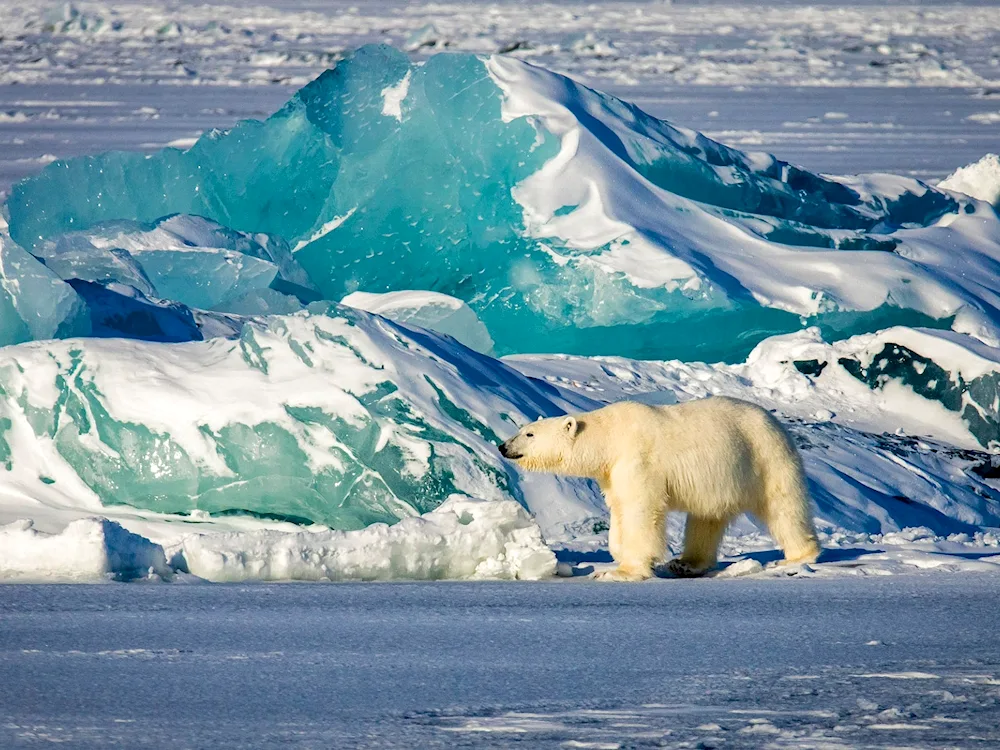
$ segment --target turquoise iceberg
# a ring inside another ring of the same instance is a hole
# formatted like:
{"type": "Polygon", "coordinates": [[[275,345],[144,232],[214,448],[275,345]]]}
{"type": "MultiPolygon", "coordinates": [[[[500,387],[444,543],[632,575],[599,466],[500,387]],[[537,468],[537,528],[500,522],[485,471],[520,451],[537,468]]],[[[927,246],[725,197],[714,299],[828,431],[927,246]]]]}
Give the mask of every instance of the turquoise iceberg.
{"type": "MultiPolygon", "coordinates": [[[[739,362],[762,338],[816,324],[832,339],[897,325],[949,328],[1000,344],[1000,222],[991,206],[908,179],[888,176],[836,177],[816,175],[766,154],[741,152],[654,118],[636,107],[515,59],[442,53],[417,66],[391,47],[369,45],[309,83],[267,121],[244,121],[229,131],[207,133],[189,150],[166,149],[154,155],[114,153],[57,162],[13,188],[8,204],[11,236],[31,253],[62,236],[122,221],[152,223],[170,215],[204,217],[234,232],[265,235],[286,246],[305,279],[284,279],[332,301],[350,294],[422,289],[463,299],[486,327],[498,354],[546,351],[739,362]]],[[[265,298],[271,260],[242,250],[245,269],[234,276],[232,256],[158,255],[139,264],[161,294],[194,308],[226,309],[226,294],[252,315],[290,309],[265,298]],[[198,269],[187,278],[176,271],[198,269]]]]}

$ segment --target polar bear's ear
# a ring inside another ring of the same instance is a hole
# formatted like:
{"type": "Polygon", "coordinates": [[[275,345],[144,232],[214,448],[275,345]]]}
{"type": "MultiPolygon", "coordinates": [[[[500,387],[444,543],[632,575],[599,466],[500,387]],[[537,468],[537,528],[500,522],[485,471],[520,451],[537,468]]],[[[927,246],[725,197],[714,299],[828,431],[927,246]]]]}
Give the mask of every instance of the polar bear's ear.
{"type": "Polygon", "coordinates": [[[576,419],[571,416],[566,416],[562,422],[562,429],[571,436],[575,436],[578,429],[578,424],[576,419]]]}

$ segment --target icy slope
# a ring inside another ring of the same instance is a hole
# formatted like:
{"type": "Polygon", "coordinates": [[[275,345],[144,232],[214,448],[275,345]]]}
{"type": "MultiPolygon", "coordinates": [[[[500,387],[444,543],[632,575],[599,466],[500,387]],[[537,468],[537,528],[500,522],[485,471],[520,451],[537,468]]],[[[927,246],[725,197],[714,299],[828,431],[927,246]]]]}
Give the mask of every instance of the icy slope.
{"type": "Polygon", "coordinates": [[[309,84],[267,122],[245,121],[229,132],[211,132],[185,153],[171,148],[152,156],[114,153],[59,162],[14,187],[8,203],[11,236],[31,252],[64,234],[119,220],[150,222],[174,213],[205,216],[231,229],[280,237],[294,249],[295,259],[326,299],[341,299],[346,293],[428,289],[465,300],[486,326],[500,353],[539,351],[737,361],[767,335],[800,329],[804,318],[836,336],[877,330],[895,324],[951,327],[990,343],[1000,341],[996,265],[1000,251],[1000,222],[990,206],[910,180],[888,176],[836,178],[814,175],[765,154],[743,153],[646,115],[633,106],[512,58],[443,54],[417,66],[391,47],[364,47],[309,84]]]}

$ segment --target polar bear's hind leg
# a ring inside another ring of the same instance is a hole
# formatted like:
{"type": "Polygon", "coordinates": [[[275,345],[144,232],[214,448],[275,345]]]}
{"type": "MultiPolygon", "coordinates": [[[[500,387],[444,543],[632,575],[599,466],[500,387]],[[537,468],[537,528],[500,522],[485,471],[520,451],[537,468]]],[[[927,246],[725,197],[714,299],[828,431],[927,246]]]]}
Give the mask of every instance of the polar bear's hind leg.
{"type": "Polygon", "coordinates": [[[819,558],[820,548],[811,515],[811,508],[805,485],[805,481],[800,462],[796,460],[774,472],[767,483],[763,517],[770,533],[785,554],[781,564],[814,563],[819,558]]]}
{"type": "Polygon", "coordinates": [[[719,545],[729,522],[729,518],[706,518],[689,514],[686,520],[684,546],[682,555],[669,563],[667,567],[672,574],[681,577],[699,576],[715,567],[717,562],[719,545]]]}

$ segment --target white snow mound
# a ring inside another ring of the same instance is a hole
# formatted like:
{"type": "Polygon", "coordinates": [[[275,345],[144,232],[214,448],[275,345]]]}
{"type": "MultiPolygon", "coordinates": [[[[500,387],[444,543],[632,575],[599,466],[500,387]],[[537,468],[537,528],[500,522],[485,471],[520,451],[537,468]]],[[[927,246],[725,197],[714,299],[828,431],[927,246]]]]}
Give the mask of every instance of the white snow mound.
{"type": "Polygon", "coordinates": [[[172,566],[208,580],[220,582],[301,580],[305,581],[481,579],[540,579],[555,575],[556,557],[543,540],[540,530],[526,511],[515,501],[480,501],[454,495],[435,510],[421,516],[406,518],[394,525],[375,524],[356,531],[304,531],[296,533],[269,531],[192,534],[170,549],[172,566]]]}
{"type": "Polygon", "coordinates": [[[0,527],[0,581],[75,581],[130,580],[170,574],[162,547],[106,518],[85,518],[70,523],[60,534],[47,534],[33,529],[31,520],[22,520],[0,527]]]}
{"type": "Polygon", "coordinates": [[[974,198],[985,201],[995,206],[1000,206],[1000,156],[991,153],[984,156],[978,161],[958,169],[939,183],[936,187],[966,194],[974,198]]]}

